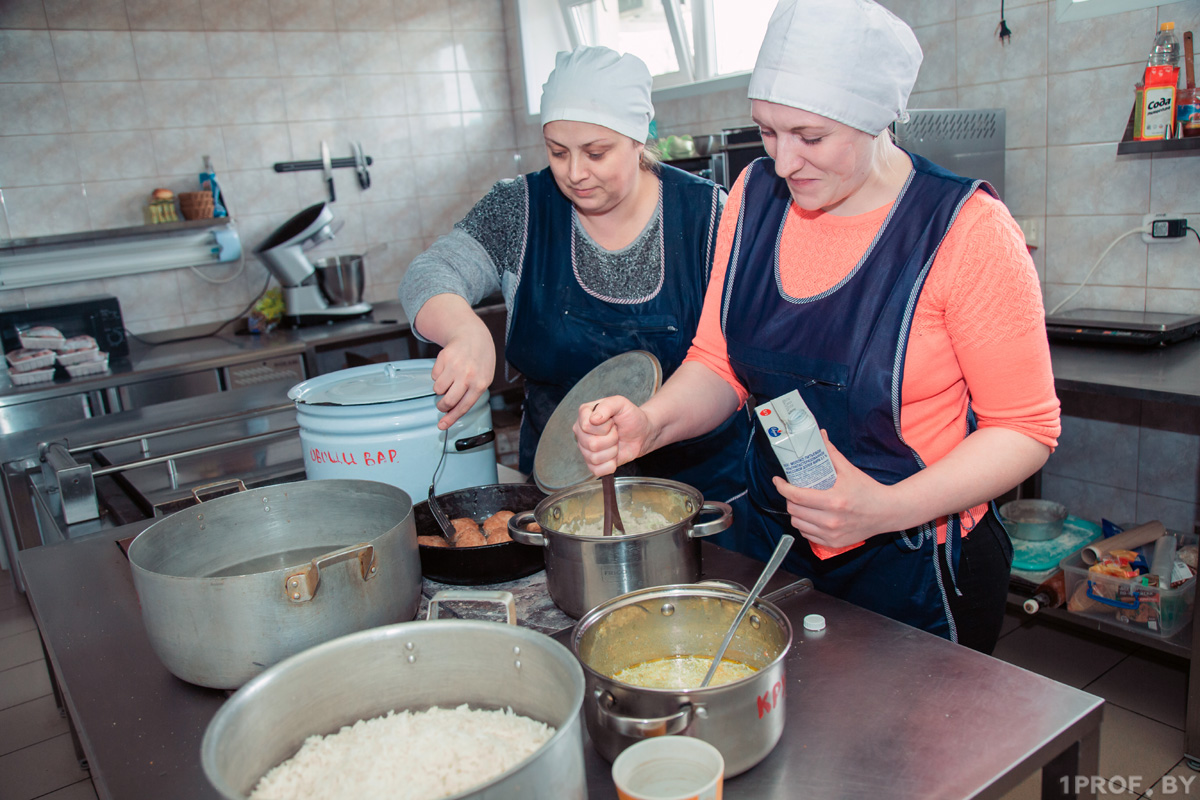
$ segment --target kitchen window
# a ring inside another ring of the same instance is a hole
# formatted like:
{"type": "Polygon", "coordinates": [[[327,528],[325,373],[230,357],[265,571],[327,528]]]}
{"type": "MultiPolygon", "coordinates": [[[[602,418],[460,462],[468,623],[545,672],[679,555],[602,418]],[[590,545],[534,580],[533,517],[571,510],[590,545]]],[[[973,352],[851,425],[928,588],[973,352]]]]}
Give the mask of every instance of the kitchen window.
{"type": "Polygon", "coordinates": [[[682,86],[691,95],[711,84],[713,89],[724,88],[732,75],[744,84],[753,65],[775,3],[768,0],[517,0],[529,114],[539,114],[541,88],[554,65],[555,53],[582,45],[603,45],[623,53],[633,53],[645,62],[654,78],[655,99],[668,99],[682,86]]]}

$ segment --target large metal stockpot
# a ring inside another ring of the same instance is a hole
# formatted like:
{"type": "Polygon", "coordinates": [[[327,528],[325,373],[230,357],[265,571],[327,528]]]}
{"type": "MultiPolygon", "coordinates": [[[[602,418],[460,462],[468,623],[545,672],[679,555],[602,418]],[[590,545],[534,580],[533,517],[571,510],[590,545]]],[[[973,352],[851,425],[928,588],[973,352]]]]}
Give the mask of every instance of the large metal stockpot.
{"type": "MultiPolygon", "coordinates": [[[[335,733],[343,726],[405,708],[416,712],[434,706],[451,709],[465,702],[473,708],[505,708],[556,727],[556,733],[533,756],[482,786],[453,797],[481,800],[583,800],[587,795],[580,713],[585,682],[579,663],[565,646],[538,632],[494,622],[441,619],[398,624],[352,634],[312,648],[276,665],[245,685],[220,708],[207,729],[201,747],[201,764],[211,783],[226,800],[244,800],[265,772],[293,755],[309,735],[335,733]]],[[[384,767],[364,760],[362,770],[384,767]]],[[[429,741],[429,748],[442,746],[436,741],[429,741]]]]}
{"type": "Polygon", "coordinates": [[[306,648],[350,632],[412,619],[420,602],[421,574],[411,499],[402,489],[383,483],[360,480],[320,480],[261,487],[208,500],[157,521],[135,538],[127,551],[150,643],[169,671],[189,683],[221,689],[235,689],[271,665],[306,648]]]}
{"type": "Polygon", "coordinates": [[[724,658],[756,668],[755,674],[730,683],[701,689],[676,690],[641,688],[613,680],[613,675],[623,669],[652,660],[681,656],[711,656],[721,643],[748,593],[719,585],[695,584],[653,587],[615,598],[592,610],[576,624],[571,637],[571,648],[583,666],[587,688],[584,706],[587,731],[599,753],[610,761],[631,744],[652,736],[680,734],[701,738],[719,749],[725,761],[727,778],[745,772],[765,758],[779,741],[784,727],[785,658],[792,641],[792,628],[786,615],[772,603],[758,599],[740,624],[724,658]]]}
{"type": "Polygon", "coordinates": [[[728,529],[733,515],[729,505],[715,501],[706,502],[698,489],[679,482],[660,478],[624,477],[615,479],[618,504],[627,531],[641,530],[645,532],[602,536],[603,496],[601,484],[595,480],[560,491],[540,501],[533,511],[515,514],[508,522],[510,536],[521,544],[544,546],[548,593],[561,610],[577,619],[601,603],[634,590],[652,586],[694,582],[700,579],[701,559],[698,539],[728,529]],[[702,512],[715,512],[720,516],[704,523],[696,522],[702,512]],[[543,529],[541,534],[526,531],[527,524],[535,521],[543,529]],[[647,530],[644,521],[649,516],[660,526],[647,530]],[[580,535],[577,530],[598,532],[580,535]]]}

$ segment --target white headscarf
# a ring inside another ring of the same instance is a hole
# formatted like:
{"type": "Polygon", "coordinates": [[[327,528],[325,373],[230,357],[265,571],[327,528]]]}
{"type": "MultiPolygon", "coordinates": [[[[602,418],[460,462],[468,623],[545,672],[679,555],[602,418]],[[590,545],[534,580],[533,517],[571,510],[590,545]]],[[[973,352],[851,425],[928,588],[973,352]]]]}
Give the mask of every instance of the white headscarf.
{"type": "Polygon", "coordinates": [[[749,85],[749,97],[804,109],[876,136],[895,120],[907,120],[907,103],[922,60],[922,51],[911,28],[892,13],[871,0],[780,0],[771,18],[749,85]]]}
{"type": "Polygon", "coordinates": [[[559,52],[556,57],[556,65],[543,87],[541,102],[541,124],[563,119],[600,125],[627,136],[639,143],[646,142],[654,112],[651,102],[652,76],[643,61],[631,54],[622,55],[608,48],[584,46],[569,52],[559,52]]]}

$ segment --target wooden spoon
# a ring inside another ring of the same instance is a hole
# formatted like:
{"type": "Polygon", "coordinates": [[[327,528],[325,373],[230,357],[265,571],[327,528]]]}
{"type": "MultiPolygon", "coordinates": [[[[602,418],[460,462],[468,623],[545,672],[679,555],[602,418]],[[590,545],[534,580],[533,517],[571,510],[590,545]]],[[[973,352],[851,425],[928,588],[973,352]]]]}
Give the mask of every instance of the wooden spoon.
{"type": "MultiPolygon", "coordinates": [[[[603,523],[602,532],[604,536],[611,536],[614,527],[623,535],[626,531],[620,516],[615,486],[615,472],[601,477],[603,497],[603,523]]],[[[598,401],[593,407],[593,412],[598,406],[598,401]]]]}

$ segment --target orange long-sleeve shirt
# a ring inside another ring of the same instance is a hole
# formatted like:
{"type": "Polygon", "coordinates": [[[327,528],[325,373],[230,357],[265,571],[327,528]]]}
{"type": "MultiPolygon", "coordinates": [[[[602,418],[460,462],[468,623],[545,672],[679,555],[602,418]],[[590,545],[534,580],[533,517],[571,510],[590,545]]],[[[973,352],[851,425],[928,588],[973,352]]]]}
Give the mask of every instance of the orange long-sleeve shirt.
{"type": "MultiPolygon", "coordinates": [[[[938,251],[916,306],[901,383],[901,433],[926,464],[937,462],[963,440],[969,402],[980,428],[1004,426],[1054,448],[1060,431],[1059,404],[1054,388],[1040,285],[1019,228],[1003,203],[985,192],[976,192],[964,205],[938,251]]],[[[809,297],[828,290],[844,278],[859,260],[892,208],[890,203],[871,212],[848,217],[790,207],[780,248],[780,277],[783,290],[793,297],[809,297]]],[[[732,189],[722,217],[711,278],[699,326],[686,360],[700,362],[724,377],[744,403],[749,394],[732,372],[720,323],[722,292],[743,192],[741,178],[732,189]]],[[[963,530],[968,532],[987,509],[985,504],[962,512],[963,530]]],[[[944,542],[945,520],[939,520],[939,540],[944,542]]]]}

